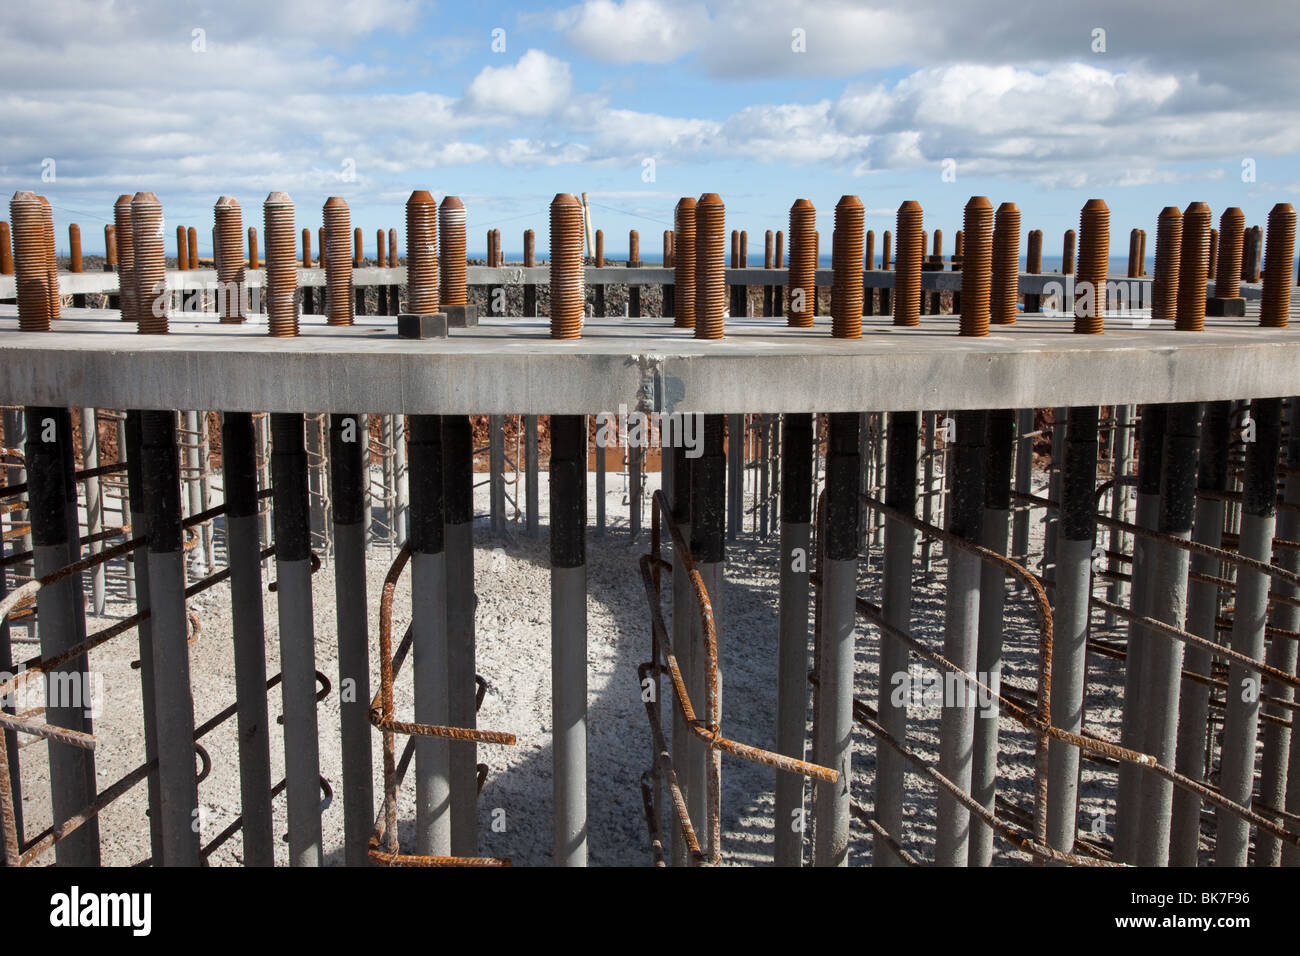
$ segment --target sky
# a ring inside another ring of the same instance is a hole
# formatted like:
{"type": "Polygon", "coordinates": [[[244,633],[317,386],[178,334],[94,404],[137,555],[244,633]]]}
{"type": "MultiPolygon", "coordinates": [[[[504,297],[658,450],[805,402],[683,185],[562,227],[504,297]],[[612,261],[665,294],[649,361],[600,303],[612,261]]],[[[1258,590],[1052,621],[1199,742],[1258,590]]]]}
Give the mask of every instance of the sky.
{"type": "Polygon", "coordinates": [[[8,0],[0,14],[0,187],[38,190],[53,204],[60,250],[66,249],[68,223],[80,223],[86,253],[100,252],[116,196],[146,189],[159,195],[169,225],[196,225],[206,254],[216,197],[234,194],[249,225],[261,226],[261,204],[270,190],[286,190],[296,202],[298,226],[319,227],[326,197],[344,196],[372,254],[375,228],[402,227],[404,201],[413,188],[461,196],[468,210],[470,255],[482,255],[487,228],[501,228],[506,253],[521,251],[523,229],[535,229],[539,255],[547,249],[547,206],[556,192],[587,192],[609,255],[625,253],[629,228],[639,230],[644,259],[657,255],[677,198],[717,191],[726,203],[727,227],[749,230],[751,256],[761,255],[763,230],[787,228],[790,203],[809,197],[826,232],[841,194],[861,196],[876,235],[893,228],[898,204],[915,198],[925,210],[925,226],[952,235],[972,194],[1019,204],[1023,229],[1043,228],[1045,255],[1054,255],[1088,198],[1102,197],[1112,209],[1112,254],[1125,254],[1129,228],[1147,228],[1151,255],[1159,209],[1204,200],[1215,213],[1239,205],[1249,225],[1262,224],[1276,201],[1300,202],[1300,7],[1293,1],[1106,0],[1058,5],[1017,0],[862,0],[588,0],[576,3],[423,2],[419,0],[8,0]]]}

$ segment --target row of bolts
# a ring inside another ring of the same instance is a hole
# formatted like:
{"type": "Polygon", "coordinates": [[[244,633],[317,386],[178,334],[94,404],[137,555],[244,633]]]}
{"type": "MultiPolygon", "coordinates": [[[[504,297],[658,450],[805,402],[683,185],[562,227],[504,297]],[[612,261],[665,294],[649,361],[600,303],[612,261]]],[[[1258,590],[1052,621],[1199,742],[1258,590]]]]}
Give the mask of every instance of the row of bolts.
{"type": "MultiPolygon", "coordinates": [[[[1207,203],[1194,201],[1184,212],[1169,205],[1158,216],[1151,318],[1174,320],[1176,330],[1204,329],[1206,280],[1215,276],[1217,298],[1239,297],[1244,244],[1248,238],[1240,208],[1225,209],[1216,232],[1207,203]]],[[[1001,203],[995,214],[988,197],[975,196],[965,205],[963,229],[956,234],[956,259],[962,269],[959,333],[964,336],[987,336],[990,324],[1015,324],[1017,313],[1020,213],[1014,202],[1001,203]]],[[[725,206],[716,192],[676,204],[673,230],[665,232],[665,256],[674,269],[674,324],[701,339],[723,339],[727,311],[725,206]]],[[[439,206],[427,190],[416,190],[406,204],[408,309],[426,315],[445,305],[466,305],[465,209],[458,197],[447,196],[439,206]]],[[[154,193],[142,192],[116,200],[114,226],[123,319],[136,322],[141,333],[167,333],[167,313],[152,306],[166,280],[162,207],[154,193]]],[[[21,330],[45,332],[60,314],[51,204],[31,191],[18,191],[10,202],[21,330]]],[[[579,198],[559,193],[550,206],[551,337],[579,339],[584,318],[584,211],[579,198]]],[[[831,334],[838,339],[861,337],[864,254],[874,264],[874,234],[864,230],[865,211],[859,196],[845,195],[835,208],[832,263],[831,334]]],[[[294,205],[286,193],[273,191],[264,202],[268,329],[273,337],[298,335],[294,205]]],[[[1104,327],[1105,288],[1109,259],[1109,209],[1103,200],[1090,199],[1082,209],[1078,239],[1078,287],[1089,303],[1075,310],[1075,332],[1099,335],[1104,327]]],[[[354,312],[352,274],[362,233],[352,229],[346,200],[331,196],[323,206],[327,323],[350,326],[354,312]]],[[[897,326],[919,326],[925,239],[922,208],[913,200],[898,207],[893,319],[897,326]]],[[[790,208],[789,326],[812,327],[819,248],[815,207],[801,198],[790,208]]],[[[1280,202],[1269,212],[1260,325],[1287,326],[1296,217],[1292,205],[1280,202]]],[[[223,195],[214,206],[218,282],[241,288],[245,277],[242,212],[236,199],[223,195]]],[[[1029,271],[1041,271],[1041,230],[1029,234],[1029,271]]],[[[226,296],[221,322],[244,322],[239,296],[226,296]]],[[[1145,255],[1145,232],[1132,231],[1129,261],[1141,262],[1145,255]]],[[[489,265],[502,264],[499,229],[489,232],[489,265]]],[[[1066,269],[1074,263],[1073,230],[1066,234],[1066,269]]],[[[933,258],[941,259],[942,232],[935,230],[933,258]]],[[[889,266],[891,234],[884,233],[883,264],[889,266]]],[[[310,232],[304,229],[304,264],[310,264],[310,232]]],[[[256,269],[255,240],[250,229],[250,265],[256,269]]],[[[9,237],[0,233],[0,247],[8,255],[9,237]]],[[[732,232],[732,261],[737,261],[737,236],[732,232]]],[[[196,235],[188,236],[192,262],[196,235]]],[[[397,250],[390,230],[390,257],[397,250]]]]}

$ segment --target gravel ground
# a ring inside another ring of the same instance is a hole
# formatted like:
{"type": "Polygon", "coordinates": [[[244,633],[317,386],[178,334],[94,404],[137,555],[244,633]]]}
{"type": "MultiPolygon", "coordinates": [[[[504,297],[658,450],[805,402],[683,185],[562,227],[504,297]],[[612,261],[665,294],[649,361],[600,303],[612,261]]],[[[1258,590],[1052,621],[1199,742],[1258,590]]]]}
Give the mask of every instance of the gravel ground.
{"type": "MultiPolygon", "coordinates": [[[[551,756],[550,751],[549,569],[543,510],[543,538],[492,542],[483,518],[476,529],[475,579],[478,596],[478,671],[490,685],[479,715],[479,726],[518,734],[515,747],[479,746],[477,758],[491,769],[479,802],[480,852],[512,858],[517,865],[545,865],[550,861],[551,756]],[[489,826],[497,809],[505,811],[504,833],[489,826]]],[[[592,865],[645,865],[650,861],[638,782],[650,759],[649,733],[636,675],[637,664],[649,658],[650,636],[637,560],[648,548],[648,536],[629,542],[623,479],[610,475],[607,504],[612,526],[603,539],[589,533],[589,860],[592,865]]],[[[746,534],[728,550],[721,645],[724,733],[735,739],[769,749],[774,746],[777,606],[777,544],[746,534]]],[[[101,789],[143,761],[136,641],[129,632],[92,653],[92,669],[105,677],[104,711],[96,721],[98,782],[101,789]]],[[[727,756],[723,761],[723,855],[729,864],[771,864],[774,771],[727,756]]],[[[234,701],[234,675],[228,586],[223,583],[190,601],[202,630],[190,653],[197,723],[234,701]]],[[[205,844],[240,812],[234,719],[203,738],[214,767],[199,788],[205,844]]],[[[100,815],[104,864],[132,865],[148,856],[145,786],[139,784],[100,815]]],[[[1031,692],[1034,687],[1035,633],[1027,600],[1012,590],[1009,598],[1005,683],[1031,692]]],[[[1118,662],[1093,655],[1091,659],[1087,729],[1117,739],[1122,671],[1118,662]]],[[[1018,725],[1004,718],[1001,768],[1004,792],[1029,808],[1033,739],[1018,725]]],[[[932,856],[935,788],[909,773],[903,845],[924,861],[932,856]]],[[[30,836],[50,824],[45,747],[37,741],[22,750],[25,830],[30,836]]],[[[937,649],[942,643],[944,565],[938,550],[929,575],[918,575],[913,633],[937,649]]],[[[317,668],[337,681],[332,570],[327,563],[314,578],[317,668]]],[[[340,777],[337,697],[333,692],[318,705],[322,772],[337,788],[340,777]]],[[[874,787],[874,741],[860,728],[854,735],[853,799],[869,809],[874,787]]],[[[863,624],[857,642],[857,696],[874,705],[879,633],[863,624]]],[[[1085,761],[1081,815],[1102,809],[1113,820],[1113,772],[1085,761]]],[[[378,597],[391,557],[387,544],[371,547],[368,576],[372,648],[377,646],[378,597]]],[[[936,759],[939,707],[916,707],[909,740],[929,759],[936,759]]],[[[339,798],[323,814],[326,863],[341,866],[342,806],[339,798]]],[[[859,593],[879,601],[880,548],[872,548],[860,563],[859,593]]],[[[91,631],[131,613],[119,580],[112,581],[105,620],[89,619],[91,631]]],[[[268,675],[279,671],[274,594],[266,594],[268,675]]],[[[404,844],[410,846],[414,774],[404,784],[400,810],[404,844]]],[[[409,577],[400,584],[394,612],[395,632],[400,634],[410,617],[409,577]]],[[[872,842],[864,827],[852,827],[851,861],[869,862],[872,842]]],[[[272,774],[277,781],[284,775],[282,727],[271,724],[272,774]]],[[[211,856],[214,866],[242,863],[238,835],[211,856]]],[[[397,713],[412,713],[409,665],[397,685],[397,713]]],[[[379,733],[373,736],[376,798],[382,791],[379,733]]],[[[25,659],[36,651],[16,627],[14,656],[25,659]]],[[[998,841],[995,863],[1027,859],[998,841]]],[[[277,834],[285,832],[284,799],[275,800],[277,834]]],[[[273,722],[280,712],[279,692],[272,690],[269,709],[273,722]]],[[[477,489],[479,513],[487,512],[487,486],[477,489]]],[[[372,651],[372,688],[378,688],[376,653],[372,651]]],[[[279,844],[278,862],[287,864],[287,844],[279,844]]],[[[657,487],[658,474],[650,474],[646,492],[657,487]]],[[[593,479],[589,515],[595,515],[593,479]]]]}

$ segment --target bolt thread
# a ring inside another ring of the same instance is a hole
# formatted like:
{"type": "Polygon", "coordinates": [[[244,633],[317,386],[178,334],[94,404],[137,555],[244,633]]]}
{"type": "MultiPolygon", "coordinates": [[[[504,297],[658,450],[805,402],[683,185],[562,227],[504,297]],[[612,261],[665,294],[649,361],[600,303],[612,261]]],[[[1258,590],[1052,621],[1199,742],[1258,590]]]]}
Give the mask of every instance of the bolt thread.
{"type": "Polygon", "coordinates": [[[556,194],[550,207],[550,293],[551,337],[557,339],[578,339],[581,335],[585,303],[584,239],[584,213],[580,201],[572,194],[556,194]]]}
{"type": "Polygon", "coordinates": [[[233,197],[221,196],[215,205],[214,212],[216,246],[214,250],[218,280],[225,292],[220,297],[220,323],[235,324],[245,321],[242,292],[246,277],[243,244],[244,231],[242,223],[242,210],[239,204],[233,197]]]}
{"type": "Polygon", "coordinates": [[[349,206],[342,197],[329,197],[323,207],[323,216],[325,236],[326,304],[327,324],[334,326],[348,326],[354,323],[355,302],[352,281],[353,262],[352,235],[349,206]]]}
{"type": "Polygon", "coordinates": [[[984,336],[988,334],[990,311],[993,254],[992,239],[995,212],[988,197],[976,196],[970,199],[965,207],[963,221],[964,248],[960,296],[961,310],[958,333],[963,336],[984,336]]]}
{"type": "MultiPolygon", "coordinates": [[[[909,200],[901,204],[897,212],[896,229],[898,241],[893,298],[893,325],[898,326],[919,327],[922,301],[921,280],[923,251],[923,210],[917,201],[909,200]]],[[[885,232],[885,258],[888,259],[890,234],[885,232]]]]}
{"type": "Polygon", "coordinates": [[[1069,229],[1065,233],[1063,241],[1062,266],[1062,273],[1067,275],[1074,274],[1075,270],[1076,256],[1076,235],[1075,230],[1069,229]]]}
{"type": "Polygon", "coordinates": [[[1205,202],[1194,202],[1188,206],[1184,214],[1178,280],[1175,329],[1185,331],[1203,331],[1206,305],[1206,285],[1209,267],[1209,235],[1211,227],[1211,210],[1205,202]]]}
{"type": "Polygon", "coordinates": [[[1211,259],[1214,263],[1215,298],[1240,298],[1240,285],[1242,270],[1243,242],[1245,216],[1240,208],[1230,207],[1221,214],[1217,250],[1211,250],[1211,259]]]}
{"type": "Polygon", "coordinates": [[[49,331],[51,326],[49,284],[45,260],[45,238],[43,208],[35,194],[29,191],[18,191],[13,195],[10,205],[10,217],[12,221],[12,238],[16,271],[16,281],[20,331],[49,331]]]}
{"type": "Polygon", "coordinates": [[[1290,203],[1277,203],[1269,213],[1264,259],[1260,320],[1260,326],[1281,328],[1288,326],[1291,291],[1290,266],[1295,254],[1296,212],[1290,203]]]}
{"type": "Polygon", "coordinates": [[[1158,320],[1175,320],[1177,312],[1181,249],[1183,234],[1183,217],[1177,206],[1167,206],[1159,214],[1157,228],[1155,274],[1152,283],[1152,318],[1158,320]]]}
{"type": "Polygon", "coordinates": [[[695,207],[695,247],[696,251],[694,304],[695,308],[694,337],[698,339],[723,339],[727,303],[725,206],[717,194],[709,193],[701,196],[695,207]]]}
{"type": "Polygon", "coordinates": [[[790,244],[787,295],[787,326],[805,328],[813,326],[816,303],[815,279],[818,262],[817,253],[816,209],[809,199],[798,199],[791,207],[789,215],[790,244]]]}
{"type": "Polygon", "coordinates": [[[1105,305],[1109,255],[1109,209],[1102,199],[1090,199],[1083,208],[1080,216],[1078,278],[1074,314],[1074,332],[1081,334],[1102,334],[1104,329],[1105,305]]]}
{"type": "Polygon", "coordinates": [[[443,305],[463,306],[467,304],[466,210],[461,200],[455,196],[446,196],[439,205],[439,240],[440,298],[443,305]]]}
{"type": "Polygon", "coordinates": [[[266,247],[266,278],[265,287],[269,334],[276,337],[291,337],[298,335],[298,319],[296,302],[297,280],[295,246],[294,206],[289,196],[282,192],[271,192],[264,203],[264,227],[266,247]]]}
{"type": "Polygon", "coordinates": [[[131,200],[131,224],[138,323],[138,332],[146,334],[166,334],[168,330],[167,308],[169,300],[166,284],[165,224],[161,204],[153,193],[139,192],[131,200]]]}
{"type": "Polygon", "coordinates": [[[58,282],[54,227],[51,207],[46,196],[37,196],[42,206],[42,214],[44,229],[44,258],[48,279],[49,313],[52,320],[60,317],[61,305],[58,282]]]}
{"type": "Polygon", "coordinates": [[[859,338],[861,334],[864,294],[863,277],[864,233],[865,210],[859,196],[845,195],[836,205],[832,255],[833,279],[831,304],[832,336],[836,338],[859,338]]]}
{"type": "Polygon", "coordinates": [[[674,276],[674,326],[678,328],[694,328],[696,320],[695,288],[696,282],[696,199],[684,196],[678,203],[675,209],[672,249],[674,276]]]}
{"type": "Polygon", "coordinates": [[[134,262],[134,250],[131,217],[131,195],[122,194],[116,201],[114,206],[115,228],[115,243],[118,262],[119,304],[122,321],[138,321],[136,297],[134,262]]]}
{"type": "Polygon", "coordinates": [[[1212,228],[1210,232],[1210,248],[1208,278],[1217,282],[1217,270],[1219,243],[1219,230],[1212,228]]]}
{"type": "Polygon", "coordinates": [[[437,313],[439,305],[439,270],[437,242],[437,204],[427,190],[412,191],[406,205],[407,273],[407,309],[411,314],[422,315],[437,313]]]}
{"type": "Polygon", "coordinates": [[[1019,238],[1021,222],[1020,212],[1015,203],[1004,202],[996,210],[993,241],[993,271],[991,281],[990,321],[995,324],[1006,325],[1016,324],[1017,315],[1019,260],[1019,238]]]}

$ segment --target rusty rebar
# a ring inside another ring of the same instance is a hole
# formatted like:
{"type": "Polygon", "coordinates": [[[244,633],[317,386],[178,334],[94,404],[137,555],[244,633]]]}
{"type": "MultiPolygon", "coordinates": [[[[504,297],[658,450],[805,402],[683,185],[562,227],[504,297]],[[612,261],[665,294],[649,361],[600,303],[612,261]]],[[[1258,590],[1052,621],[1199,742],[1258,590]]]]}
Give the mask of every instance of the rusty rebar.
{"type": "Polygon", "coordinates": [[[1290,203],[1278,203],[1269,212],[1263,268],[1260,319],[1260,326],[1280,328],[1288,325],[1291,294],[1290,266],[1295,254],[1296,212],[1290,203]]]}
{"type": "Polygon", "coordinates": [[[932,235],[932,256],[937,259],[941,260],[943,255],[943,234],[942,229],[936,228],[932,235]]]}
{"type": "Polygon", "coordinates": [[[326,264],[326,258],[327,244],[326,231],[323,225],[317,229],[317,260],[316,264],[318,268],[325,268],[326,264]]]}
{"type": "Polygon", "coordinates": [[[963,336],[987,336],[989,323],[993,251],[992,240],[994,211],[989,198],[976,195],[969,200],[964,210],[963,229],[965,244],[960,295],[961,303],[959,334],[963,336]]]}
{"type": "Polygon", "coordinates": [[[388,266],[391,268],[397,268],[400,264],[396,229],[390,227],[387,233],[388,257],[388,266]]]}
{"type": "Polygon", "coordinates": [[[51,327],[49,281],[45,260],[45,237],[42,205],[36,195],[29,191],[17,191],[12,197],[10,207],[16,265],[16,286],[19,317],[19,330],[24,331],[49,331],[51,327]]]}
{"type": "Polygon", "coordinates": [[[80,226],[74,223],[69,225],[70,272],[81,273],[83,269],[80,226]]]}
{"type": "Polygon", "coordinates": [[[1194,202],[1187,207],[1183,217],[1183,231],[1181,244],[1175,326],[1178,331],[1203,331],[1206,306],[1206,286],[1209,264],[1209,238],[1211,215],[1210,207],[1205,202],[1194,202]]]}
{"type": "Polygon", "coordinates": [[[1007,325],[1015,324],[1017,316],[1019,261],[1019,239],[1021,220],[1020,212],[1014,202],[1003,202],[996,211],[993,240],[993,270],[991,278],[990,321],[995,324],[1007,325]]]}
{"type": "Polygon", "coordinates": [[[302,268],[312,268],[312,238],[310,228],[304,227],[301,231],[301,246],[302,268]]]}
{"type": "Polygon", "coordinates": [[[1243,247],[1243,257],[1242,280],[1251,283],[1258,283],[1261,277],[1260,272],[1260,259],[1262,252],[1263,236],[1261,227],[1257,225],[1251,227],[1244,240],[1243,247]]]}
{"type": "Polygon", "coordinates": [[[354,230],[354,241],[353,264],[354,268],[362,267],[364,264],[364,251],[363,247],[364,235],[362,227],[357,226],[354,230]]]}
{"type": "Polygon", "coordinates": [[[407,273],[408,312],[417,315],[436,314],[439,304],[439,283],[437,249],[437,205],[428,190],[414,190],[406,203],[407,273]]]}
{"type": "Polygon", "coordinates": [[[351,244],[352,232],[349,206],[343,198],[335,196],[327,199],[322,210],[325,234],[326,305],[327,323],[333,326],[348,326],[354,323],[354,292],[352,284],[352,273],[354,266],[351,244]]]}
{"type": "MultiPolygon", "coordinates": [[[[594,261],[595,267],[600,268],[604,267],[604,237],[603,230],[597,229],[595,233],[595,250],[594,261]]],[[[500,254],[498,244],[498,255],[500,254]]]]}
{"type": "Polygon", "coordinates": [[[1074,332],[1084,334],[1102,334],[1104,327],[1105,305],[1109,255],[1109,229],[1110,213],[1107,205],[1102,199],[1089,199],[1081,211],[1079,237],[1078,277],[1074,307],[1074,332]]]}
{"type": "Polygon", "coordinates": [[[875,267],[875,234],[873,230],[867,230],[865,234],[864,247],[864,266],[867,271],[872,271],[875,267]]]}
{"type": "Polygon", "coordinates": [[[695,289],[696,285],[696,200],[691,197],[682,197],[677,204],[674,213],[674,230],[672,236],[672,246],[674,277],[674,326],[678,328],[694,328],[696,321],[695,289]]]}
{"type": "Polygon", "coordinates": [[[673,249],[674,234],[672,230],[664,230],[662,238],[662,263],[664,268],[674,268],[673,249]]]}
{"type": "Polygon", "coordinates": [[[161,204],[152,192],[137,192],[131,202],[131,223],[134,275],[138,316],[138,332],[148,334],[165,334],[168,330],[166,276],[164,233],[165,227],[161,204]]]}
{"type": "Polygon", "coordinates": [[[122,321],[138,321],[134,269],[134,249],[131,219],[131,195],[121,194],[114,204],[115,232],[115,243],[118,261],[119,303],[122,321]]]}
{"type": "Polygon", "coordinates": [[[1220,241],[1219,231],[1211,227],[1210,234],[1210,246],[1209,263],[1207,275],[1208,279],[1217,281],[1217,271],[1218,253],[1220,241]]]}
{"type": "Polygon", "coordinates": [[[695,205],[695,289],[694,300],[695,314],[694,337],[698,339],[720,339],[724,337],[724,326],[727,309],[725,206],[717,193],[708,193],[701,196],[695,205]]]}
{"type": "MultiPolygon", "coordinates": [[[[907,200],[900,205],[897,212],[896,231],[898,242],[893,293],[893,325],[898,326],[919,326],[923,294],[921,288],[922,259],[924,250],[922,233],[923,221],[923,209],[916,200],[907,200]]],[[[890,233],[885,232],[883,267],[887,268],[890,249],[890,233]]]]}
{"type": "Polygon", "coordinates": [[[784,247],[784,231],[778,229],[775,234],[774,245],[774,268],[779,269],[785,268],[784,247]]]}
{"type": "Polygon", "coordinates": [[[1062,260],[1062,274],[1074,274],[1075,270],[1076,251],[1076,234],[1074,229],[1069,229],[1064,233],[1062,260]]]}
{"type": "Polygon", "coordinates": [[[1183,217],[1177,206],[1167,206],[1158,214],[1155,271],[1152,283],[1152,303],[1151,310],[1153,319],[1172,320],[1176,318],[1178,295],[1180,262],[1183,230],[1183,217]]]}
{"type": "Polygon", "coordinates": [[[1139,234],[1139,230],[1135,227],[1130,230],[1127,269],[1127,278],[1136,278],[1139,274],[1138,252],[1140,243],[1139,234]]]}
{"type": "Polygon", "coordinates": [[[1032,274],[1041,274],[1043,270],[1042,261],[1042,230],[1030,230],[1027,237],[1026,272],[1032,274]]]}
{"type": "Polygon", "coordinates": [[[833,279],[831,304],[832,336],[836,338],[860,338],[864,298],[864,283],[863,268],[865,208],[857,195],[844,195],[838,202],[835,210],[832,257],[833,279]]]}
{"type": "Polygon", "coordinates": [[[188,269],[196,271],[199,267],[198,244],[197,229],[193,226],[189,226],[186,231],[186,242],[188,269]]]}
{"type": "MultiPolygon", "coordinates": [[[[118,267],[117,256],[115,226],[107,223],[104,227],[105,253],[105,263],[108,270],[114,270],[118,267]]],[[[8,236],[7,224],[3,224],[4,228],[0,230],[0,235],[7,241],[8,236]]],[[[0,253],[0,266],[3,265],[4,256],[0,253]]]]}
{"type": "Polygon", "coordinates": [[[49,299],[49,312],[51,319],[59,319],[61,306],[58,282],[52,208],[46,196],[37,196],[41,204],[44,229],[44,256],[47,275],[47,287],[49,299]]]}
{"type": "Polygon", "coordinates": [[[1228,207],[1221,215],[1218,237],[1217,259],[1211,251],[1211,257],[1214,261],[1215,298],[1240,298],[1244,227],[1245,219],[1243,211],[1237,207],[1228,207]]]}
{"type": "Polygon", "coordinates": [[[11,232],[9,222],[0,219],[0,275],[13,275],[13,262],[11,246],[11,232]]]}
{"type": "Polygon", "coordinates": [[[376,244],[377,248],[376,259],[376,266],[379,268],[387,268],[387,259],[384,230],[380,228],[376,230],[376,244]]]}
{"type": "Polygon", "coordinates": [[[445,196],[439,207],[439,263],[440,275],[439,294],[441,303],[447,305],[465,306],[467,302],[466,255],[466,211],[462,201],[456,196],[445,196]]]}
{"type": "Polygon", "coordinates": [[[266,265],[265,294],[269,335],[277,337],[291,337],[298,335],[298,320],[296,300],[297,282],[297,267],[295,250],[294,205],[286,193],[277,191],[269,194],[264,202],[264,225],[266,240],[266,265]]]}
{"type": "MultiPolygon", "coordinates": [[[[964,253],[964,240],[965,236],[963,230],[957,230],[954,239],[954,260],[959,263],[964,253]]],[[[1041,229],[1038,232],[1041,240],[1041,229]]]]}
{"type": "Polygon", "coordinates": [[[555,196],[550,207],[550,320],[551,337],[558,339],[575,339],[581,336],[585,304],[584,229],[584,218],[582,203],[572,194],[562,193],[555,196]]]}
{"type": "Polygon", "coordinates": [[[890,230],[884,230],[882,241],[881,269],[887,271],[891,270],[892,266],[891,253],[891,244],[892,238],[890,230]]]}
{"type": "Polygon", "coordinates": [[[816,211],[812,201],[801,197],[792,205],[789,215],[790,246],[787,291],[787,324],[792,327],[812,327],[816,304],[815,282],[817,265],[816,222],[816,211]]]}
{"type": "Polygon", "coordinates": [[[243,323],[245,319],[243,308],[243,290],[246,278],[245,261],[242,248],[244,232],[242,222],[242,210],[237,200],[230,196],[221,196],[214,205],[215,234],[216,246],[214,253],[216,259],[217,277],[223,291],[219,310],[221,323],[232,324],[243,323]]]}
{"type": "Polygon", "coordinates": [[[628,265],[640,265],[639,242],[639,235],[637,230],[629,230],[629,244],[628,265]]]}
{"type": "Polygon", "coordinates": [[[249,226],[247,232],[248,258],[248,267],[251,271],[259,269],[258,239],[258,234],[256,226],[249,226]]]}

